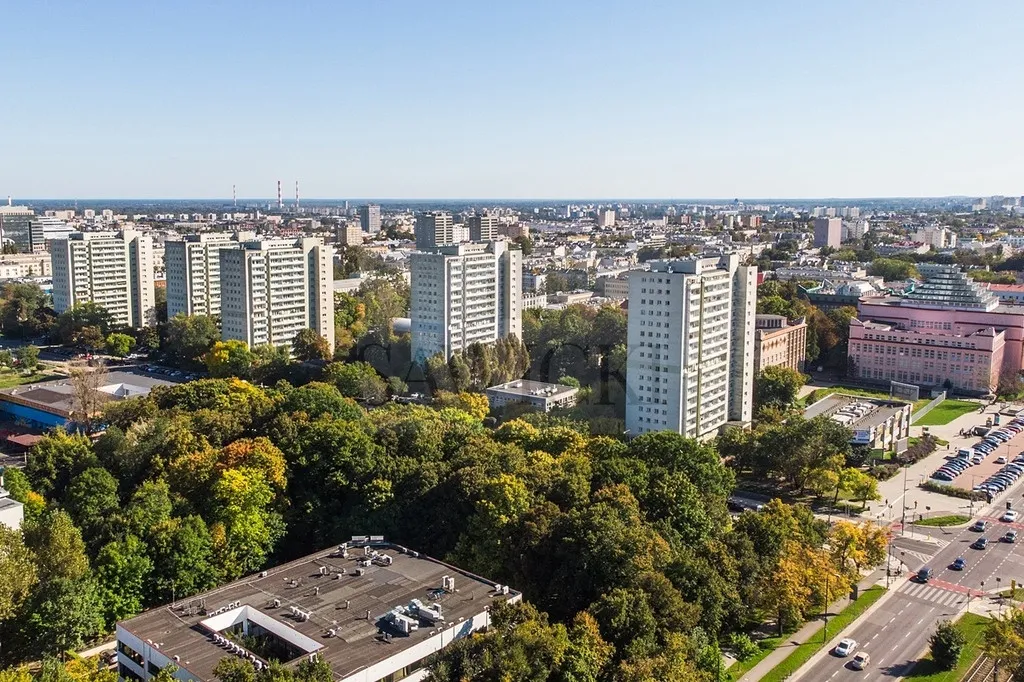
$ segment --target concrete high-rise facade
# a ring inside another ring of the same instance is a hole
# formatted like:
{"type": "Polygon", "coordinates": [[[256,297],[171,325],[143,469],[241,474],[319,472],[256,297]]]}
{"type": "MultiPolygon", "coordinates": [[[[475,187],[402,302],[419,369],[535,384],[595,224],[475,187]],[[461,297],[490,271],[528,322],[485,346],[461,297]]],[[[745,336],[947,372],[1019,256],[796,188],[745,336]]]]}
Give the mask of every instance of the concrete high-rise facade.
{"type": "Polygon", "coordinates": [[[498,236],[499,216],[486,212],[472,216],[468,219],[469,233],[469,239],[474,242],[489,241],[495,240],[498,236]]]}
{"type": "Polygon", "coordinates": [[[819,247],[828,246],[834,248],[839,248],[841,243],[842,229],[842,219],[834,217],[824,217],[814,219],[814,236],[813,247],[819,247]]]}
{"type": "Polygon", "coordinates": [[[254,240],[240,243],[238,249],[219,249],[220,260],[222,339],[244,341],[251,347],[266,344],[289,346],[300,330],[307,328],[314,329],[334,347],[335,338],[333,296],[333,246],[323,244],[322,238],[301,238],[297,240],[254,240]]]}
{"type": "Polygon", "coordinates": [[[441,211],[428,213],[417,216],[414,230],[415,234],[416,248],[422,250],[433,249],[457,243],[455,239],[454,221],[450,213],[441,211]]]}
{"type": "Polygon", "coordinates": [[[359,209],[360,223],[362,231],[367,233],[373,235],[379,232],[381,228],[381,213],[380,206],[375,204],[369,204],[363,206],[359,209]]]}
{"type": "Polygon", "coordinates": [[[0,243],[13,245],[19,252],[30,253],[43,250],[43,243],[40,239],[37,249],[33,249],[31,231],[31,223],[35,215],[33,210],[25,206],[0,205],[0,243]]]}
{"type": "Polygon", "coordinates": [[[500,240],[488,243],[469,243],[438,248],[432,251],[416,251],[411,256],[411,313],[412,357],[419,363],[440,352],[448,357],[475,342],[488,343],[513,335],[521,338],[522,287],[522,251],[510,248],[508,242],[500,240]]]}
{"type": "Polygon", "coordinates": [[[165,264],[167,283],[168,318],[180,313],[187,315],[220,315],[221,306],[220,249],[238,249],[239,242],[255,239],[255,233],[210,233],[187,235],[181,240],[165,242],[165,264]]]}
{"type": "Polygon", "coordinates": [[[362,245],[363,241],[363,231],[360,225],[353,223],[341,224],[337,229],[337,240],[340,245],[348,246],[357,245],[362,245]]]}
{"type": "Polygon", "coordinates": [[[106,232],[74,233],[66,239],[54,241],[51,256],[53,276],[53,297],[55,311],[59,314],[76,304],[92,301],[106,309],[116,323],[136,327],[155,324],[155,300],[153,276],[153,252],[151,236],[136,231],[126,230],[118,233],[106,232]]]}
{"type": "Polygon", "coordinates": [[[752,416],[757,267],[740,265],[738,254],[724,256],[652,262],[650,271],[636,271],[629,273],[629,300],[626,427],[632,436],[652,431],[671,430],[688,437],[708,437],[728,422],[748,423],[752,416]]]}

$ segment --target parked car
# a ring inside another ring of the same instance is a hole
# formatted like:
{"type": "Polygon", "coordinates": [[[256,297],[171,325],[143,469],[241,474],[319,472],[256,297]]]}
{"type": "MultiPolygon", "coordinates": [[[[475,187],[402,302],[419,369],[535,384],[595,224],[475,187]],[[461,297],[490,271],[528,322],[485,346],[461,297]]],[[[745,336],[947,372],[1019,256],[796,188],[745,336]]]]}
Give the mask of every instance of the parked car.
{"type": "Polygon", "coordinates": [[[998,464],[1006,464],[1007,462],[1007,457],[1005,456],[1000,456],[994,461],[998,464]]]}

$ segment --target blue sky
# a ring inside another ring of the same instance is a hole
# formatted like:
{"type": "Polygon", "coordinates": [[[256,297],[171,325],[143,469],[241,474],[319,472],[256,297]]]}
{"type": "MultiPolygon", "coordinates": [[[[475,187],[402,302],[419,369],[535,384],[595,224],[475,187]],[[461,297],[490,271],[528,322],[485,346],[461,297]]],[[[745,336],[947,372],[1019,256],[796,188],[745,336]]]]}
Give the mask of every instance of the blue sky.
{"type": "Polygon", "coordinates": [[[39,198],[226,198],[236,183],[240,197],[270,197],[279,178],[290,195],[297,178],[310,198],[799,197],[927,196],[953,194],[1021,194],[1023,151],[1024,2],[992,0],[978,5],[961,0],[755,1],[687,1],[519,0],[515,2],[384,0],[279,3],[179,0],[172,2],[38,0],[8,3],[3,21],[0,123],[0,194],[39,198]]]}

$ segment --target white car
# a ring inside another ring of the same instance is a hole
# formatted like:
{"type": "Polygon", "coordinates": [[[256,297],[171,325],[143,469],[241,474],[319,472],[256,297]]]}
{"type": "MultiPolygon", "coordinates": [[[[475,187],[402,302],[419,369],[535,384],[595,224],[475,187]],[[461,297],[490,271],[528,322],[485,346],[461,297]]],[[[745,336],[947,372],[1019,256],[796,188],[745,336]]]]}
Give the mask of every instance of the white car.
{"type": "Polygon", "coordinates": [[[1013,510],[1007,510],[1001,518],[1001,521],[1006,522],[1015,522],[1018,518],[1019,515],[1017,511],[1013,510]]]}
{"type": "Polygon", "coordinates": [[[1005,456],[1000,456],[994,461],[998,464],[1006,464],[1007,462],[1007,457],[1005,456]]]}
{"type": "Polygon", "coordinates": [[[851,667],[857,670],[864,670],[869,663],[870,659],[869,655],[865,652],[861,651],[854,656],[850,663],[851,667]]]}
{"type": "Polygon", "coordinates": [[[837,645],[834,650],[835,655],[842,657],[849,656],[856,649],[857,643],[855,640],[848,638],[843,638],[837,645]]]}

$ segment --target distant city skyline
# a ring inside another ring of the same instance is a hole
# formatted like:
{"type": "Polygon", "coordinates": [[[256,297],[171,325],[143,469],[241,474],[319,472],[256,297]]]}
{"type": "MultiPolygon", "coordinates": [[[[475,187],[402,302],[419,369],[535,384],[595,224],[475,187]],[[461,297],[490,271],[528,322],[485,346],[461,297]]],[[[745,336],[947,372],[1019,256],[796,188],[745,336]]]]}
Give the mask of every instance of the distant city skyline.
{"type": "Polygon", "coordinates": [[[555,200],[564,197],[918,197],[1015,195],[1024,143],[1016,125],[1024,94],[1012,86],[1024,49],[1016,30],[1024,21],[1024,3],[994,0],[979,11],[954,0],[842,3],[616,3],[609,0],[511,3],[447,2],[334,3],[183,2],[153,6],[115,0],[99,4],[21,3],[8,9],[0,51],[9,99],[0,123],[0,196],[209,200],[231,195],[272,198],[279,178],[287,200],[297,179],[304,197],[373,197],[375,201],[441,199],[555,200]]]}

